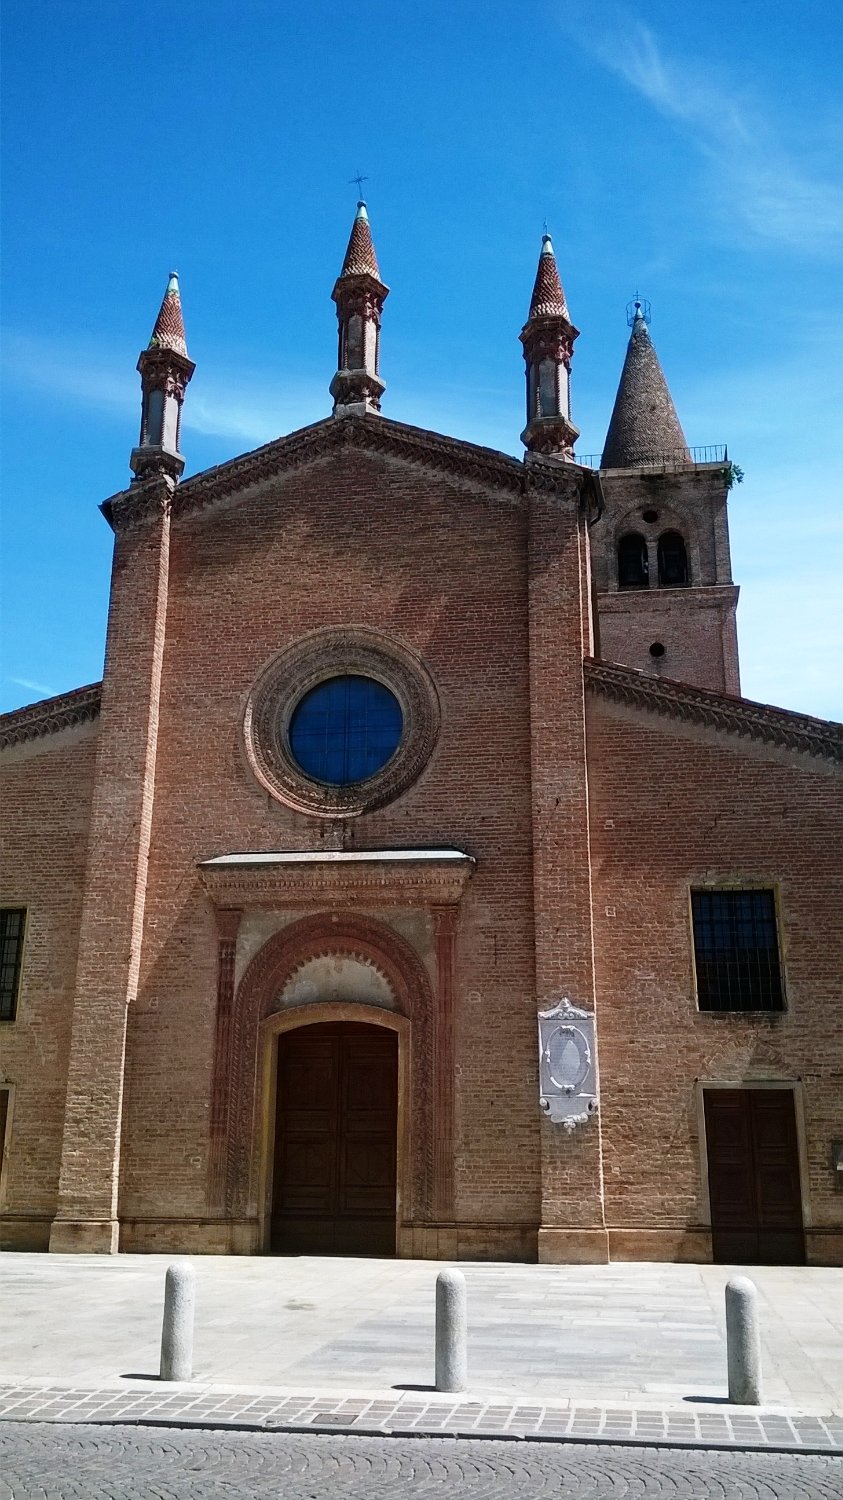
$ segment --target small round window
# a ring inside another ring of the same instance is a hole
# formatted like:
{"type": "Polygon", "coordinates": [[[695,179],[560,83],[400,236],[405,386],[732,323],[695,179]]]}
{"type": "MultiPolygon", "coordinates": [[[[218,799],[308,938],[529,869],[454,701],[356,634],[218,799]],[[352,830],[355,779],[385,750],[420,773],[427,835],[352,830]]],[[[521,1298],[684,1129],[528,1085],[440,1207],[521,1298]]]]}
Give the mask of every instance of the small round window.
{"type": "Polygon", "coordinates": [[[403,714],[398,699],[383,683],[363,675],[342,675],[323,680],[304,694],[291,714],[288,731],[290,751],[299,768],[313,780],[339,787],[366,780],[381,771],[393,757],[402,738],[403,714]]]}

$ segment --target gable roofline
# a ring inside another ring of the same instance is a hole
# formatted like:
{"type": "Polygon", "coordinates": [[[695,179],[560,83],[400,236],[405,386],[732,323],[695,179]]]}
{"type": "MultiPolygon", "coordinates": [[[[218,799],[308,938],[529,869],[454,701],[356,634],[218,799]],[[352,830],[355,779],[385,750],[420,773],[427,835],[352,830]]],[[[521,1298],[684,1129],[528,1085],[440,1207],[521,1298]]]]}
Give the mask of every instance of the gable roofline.
{"type": "MultiPolygon", "coordinates": [[[[201,472],[180,483],[172,493],[172,517],[201,510],[276,475],[305,467],[349,447],[397,458],[411,464],[452,474],[477,485],[516,497],[523,493],[525,468],[522,461],[502,452],[405,424],[380,415],[348,415],[340,418],[329,416],[249,452],[201,472]]],[[[110,524],[116,528],[142,519],[159,501],[149,494],[150,486],[136,485],[110,498],[100,507],[110,524]]]]}
{"type": "Polygon", "coordinates": [[[0,748],[5,748],[92,721],[100,715],[102,683],[96,682],[0,715],[0,748]]]}
{"type": "Polygon", "coordinates": [[[351,415],[338,418],[331,416],[279,438],[258,449],[188,479],[179,486],[174,497],[174,512],[198,508],[223,495],[257,482],[271,472],[300,468],[345,447],[355,447],[371,452],[378,452],[414,463],[462,475],[512,493],[521,493],[524,463],[501,452],[396,421],[382,415],[351,415]]]}
{"type": "Polygon", "coordinates": [[[588,658],[585,662],[585,683],[590,692],[615,702],[665,717],[707,727],[781,748],[812,755],[830,762],[843,764],[843,724],[685,684],[671,679],[653,678],[633,668],[588,658]]]}

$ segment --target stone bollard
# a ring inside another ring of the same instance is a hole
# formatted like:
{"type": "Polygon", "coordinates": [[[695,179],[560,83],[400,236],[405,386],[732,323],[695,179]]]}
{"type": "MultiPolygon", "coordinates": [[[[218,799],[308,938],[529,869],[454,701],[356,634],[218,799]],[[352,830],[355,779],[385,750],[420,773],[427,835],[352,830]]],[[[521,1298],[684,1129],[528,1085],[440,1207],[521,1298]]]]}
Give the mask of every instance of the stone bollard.
{"type": "Polygon", "coordinates": [[[743,1275],[728,1280],[725,1290],[728,1380],[729,1402],[743,1405],[760,1405],[762,1398],[760,1335],[757,1289],[752,1281],[743,1275]]]}
{"type": "Polygon", "coordinates": [[[465,1275],[454,1268],[439,1272],[436,1282],[435,1383],[436,1390],[446,1392],[461,1392],[467,1387],[467,1310],[465,1275]]]}
{"type": "Polygon", "coordinates": [[[163,1381],[189,1381],[192,1377],[193,1339],[195,1292],[195,1272],[190,1262],[175,1262],[168,1267],[166,1275],[159,1378],[163,1381]]]}

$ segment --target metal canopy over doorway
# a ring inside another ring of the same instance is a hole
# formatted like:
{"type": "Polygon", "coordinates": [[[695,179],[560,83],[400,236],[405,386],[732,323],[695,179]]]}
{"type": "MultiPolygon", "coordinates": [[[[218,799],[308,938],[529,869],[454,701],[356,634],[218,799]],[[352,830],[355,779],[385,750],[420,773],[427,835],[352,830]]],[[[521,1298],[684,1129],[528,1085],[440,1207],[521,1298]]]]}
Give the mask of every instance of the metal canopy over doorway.
{"type": "Polygon", "coordinates": [[[396,1167],[398,1040],[395,1032],[376,1025],[337,1021],[301,1027],[279,1036],[272,1205],[271,1250],[285,1253],[392,1256],[396,1247],[396,1167]]]}

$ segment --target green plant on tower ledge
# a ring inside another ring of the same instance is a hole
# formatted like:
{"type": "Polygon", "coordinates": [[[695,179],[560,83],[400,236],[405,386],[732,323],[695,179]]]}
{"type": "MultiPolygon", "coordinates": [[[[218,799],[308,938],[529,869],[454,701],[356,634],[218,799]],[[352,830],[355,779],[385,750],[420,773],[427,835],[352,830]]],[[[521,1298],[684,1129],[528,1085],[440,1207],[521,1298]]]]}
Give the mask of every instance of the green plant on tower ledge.
{"type": "Polygon", "coordinates": [[[737,484],[742,484],[744,477],[744,471],[740,466],[733,462],[728,462],[723,470],[724,485],[728,492],[737,484]]]}

